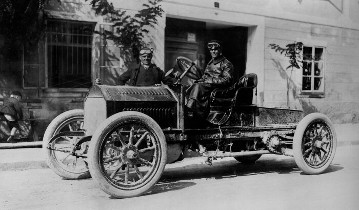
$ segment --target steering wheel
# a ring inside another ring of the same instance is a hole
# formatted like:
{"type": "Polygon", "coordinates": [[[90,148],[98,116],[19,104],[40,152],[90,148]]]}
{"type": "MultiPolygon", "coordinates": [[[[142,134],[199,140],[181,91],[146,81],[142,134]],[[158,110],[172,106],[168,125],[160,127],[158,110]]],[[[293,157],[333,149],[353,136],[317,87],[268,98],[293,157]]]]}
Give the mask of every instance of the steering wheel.
{"type": "Polygon", "coordinates": [[[202,77],[201,72],[193,61],[185,57],[179,56],[176,60],[177,68],[175,67],[167,72],[165,76],[167,76],[171,74],[177,75],[176,78],[178,78],[178,83],[181,81],[184,76],[186,76],[191,79],[196,80],[197,80],[202,77]]]}

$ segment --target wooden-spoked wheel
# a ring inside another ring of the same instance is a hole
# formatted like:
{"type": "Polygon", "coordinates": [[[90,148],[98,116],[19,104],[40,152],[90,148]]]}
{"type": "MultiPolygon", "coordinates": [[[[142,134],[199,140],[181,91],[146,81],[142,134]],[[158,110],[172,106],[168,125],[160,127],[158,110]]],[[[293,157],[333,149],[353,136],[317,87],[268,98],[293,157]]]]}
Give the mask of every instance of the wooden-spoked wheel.
{"type": "Polygon", "coordinates": [[[303,118],[299,123],[296,129],[294,137],[293,148],[294,155],[295,161],[298,166],[304,173],[309,174],[319,174],[325,171],[331,163],[335,155],[337,144],[337,140],[335,131],[332,123],[329,118],[322,114],[318,113],[312,113],[303,118]]]}
{"type": "Polygon", "coordinates": [[[84,111],[81,109],[76,109],[74,110],[67,111],[57,116],[49,125],[44,133],[43,142],[43,148],[48,166],[58,175],[65,179],[76,179],[89,178],[90,175],[86,159],[86,155],[88,147],[87,141],[75,148],[76,143],[85,136],[83,128],[84,116],[84,111]],[[55,136],[59,137],[52,139],[55,136]]]}
{"type": "Polygon", "coordinates": [[[104,121],[96,130],[91,140],[89,152],[89,166],[92,177],[97,181],[103,191],[114,197],[120,198],[137,196],[142,194],[149,190],[158,181],[161,176],[165,166],[167,158],[165,137],[162,130],[154,120],[145,114],[131,111],[128,111],[115,114],[104,121]]]}

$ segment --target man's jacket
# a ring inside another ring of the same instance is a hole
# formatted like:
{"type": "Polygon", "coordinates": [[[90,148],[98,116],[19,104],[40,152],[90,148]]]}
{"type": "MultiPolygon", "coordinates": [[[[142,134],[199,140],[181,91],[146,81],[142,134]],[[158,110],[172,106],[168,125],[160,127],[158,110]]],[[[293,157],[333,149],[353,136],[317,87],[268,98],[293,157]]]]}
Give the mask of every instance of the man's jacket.
{"type": "Polygon", "coordinates": [[[140,64],[138,68],[128,70],[121,75],[120,76],[118,82],[119,85],[123,85],[127,84],[133,86],[153,86],[156,84],[161,84],[162,81],[165,84],[169,84],[173,82],[173,79],[165,76],[164,72],[154,64],[151,64],[148,69],[146,69],[141,65],[140,64]]]}
{"type": "Polygon", "coordinates": [[[233,66],[231,62],[227,60],[223,55],[219,58],[213,59],[209,61],[204,72],[202,79],[206,83],[221,85],[230,85],[232,81],[233,75],[233,66]]]}
{"type": "Polygon", "coordinates": [[[0,106],[0,113],[7,114],[12,116],[17,120],[19,120],[23,118],[22,106],[21,105],[18,99],[10,97],[11,98],[8,98],[4,99],[3,103],[4,104],[0,106]]]}

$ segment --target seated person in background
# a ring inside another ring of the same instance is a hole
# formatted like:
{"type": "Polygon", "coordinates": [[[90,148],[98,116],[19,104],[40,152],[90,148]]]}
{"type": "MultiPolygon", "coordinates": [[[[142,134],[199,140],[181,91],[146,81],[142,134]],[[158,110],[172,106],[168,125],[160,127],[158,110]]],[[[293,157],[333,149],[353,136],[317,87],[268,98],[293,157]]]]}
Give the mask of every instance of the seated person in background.
{"type": "Polygon", "coordinates": [[[20,103],[20,101],[22,97],[21,93],[18,91],[13,91],[10,96],[9,98],[4,99],[3,105],[1,106],[0,107],[0,119],[6,122],[10,130],[10,135],[7,140],[8,142],[12,141],[14,137],[16,132],[20,127],[18,121],[22,119],[23,117],[22,107],[20,103]]]}
{"type": "Polygon", "coordinates": [[[205,69],[203,76],[192,85],[189,89],[189,93],[188,100],[186,105],[189,109],[193,110],[195,114],[205,119],[208,114],[208,103],[209,97],[212,91],[216,88],[230,86],[232,81],[233,75],[233,67],[232,63],[225,58],[222,54],[222,50],[220,42],[216,40],[213,40],[208,43],[208,48],[212,57],[205,69]]]}

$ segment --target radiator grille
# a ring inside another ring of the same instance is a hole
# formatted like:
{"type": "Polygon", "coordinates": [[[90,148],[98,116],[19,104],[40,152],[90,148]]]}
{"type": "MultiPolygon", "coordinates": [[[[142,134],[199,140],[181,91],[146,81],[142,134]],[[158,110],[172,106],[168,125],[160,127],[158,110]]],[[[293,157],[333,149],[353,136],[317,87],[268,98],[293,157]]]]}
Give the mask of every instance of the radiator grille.
{"type": "Polygon", "coordinates": [[[161,127],[176,127],[176,117],[175,110],[172,108],[163,108],[143,107],[139,108],[127,107],[129,108],[124,108],[123,111],[137,111],[145,114],[149,116],[155,120],[161,127]]]}

